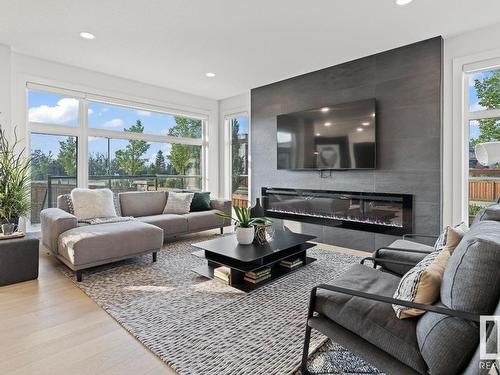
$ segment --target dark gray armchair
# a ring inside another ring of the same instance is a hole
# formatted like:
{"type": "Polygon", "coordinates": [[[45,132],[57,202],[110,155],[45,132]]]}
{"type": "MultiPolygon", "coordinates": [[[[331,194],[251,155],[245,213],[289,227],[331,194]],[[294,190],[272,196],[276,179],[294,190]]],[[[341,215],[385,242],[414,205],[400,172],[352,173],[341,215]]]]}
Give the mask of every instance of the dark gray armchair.
{"type": "Polygon", "coordinates": [[[369,257],[362,260],[362,264],[369,259],[373,263],[374,268],[380,267],[382,270],[402,276],[424,258],[425,256],[434,251],[434,247],[429,244],[430,242],[434,243],[438,237],[434,235],[414,234],[408,234],[386,246],[378,249],[369,257]]]}
{"type": "MultiPolygon", "coordinates": [[[[387,272],[378,259],[379,268],[374,268],[359,264],[354,266],[331,285],[320,285],[312,290],[306,327],[302,364],[302,374],[307,374],[307,360],[309,352],[309,342],[312,329],[319,331],[387,374],[429,374],[433,375],[474,374],[488,374],[486,361],[480,362],[479,353],[479,325],[480,315],[500,314],[500,221],[483,221],[474,225],[451,256],[444,275],[441,287],[441,300],[432,306],[397,300],[392,297],[401,277],[395,272],[387,272]],[[399,320],[392,309],[392,303],[426,311],[423,316],[399,320]]],[[[496,339],[496,330],[490,325],[487,330],[493,334],[487,336],[488,344],[496,339]]],[[[408,253],[424,255],[421,250],[414,249],[408,253]]],[[[404,254],[408,249],[391,250],[404,254]]]]}

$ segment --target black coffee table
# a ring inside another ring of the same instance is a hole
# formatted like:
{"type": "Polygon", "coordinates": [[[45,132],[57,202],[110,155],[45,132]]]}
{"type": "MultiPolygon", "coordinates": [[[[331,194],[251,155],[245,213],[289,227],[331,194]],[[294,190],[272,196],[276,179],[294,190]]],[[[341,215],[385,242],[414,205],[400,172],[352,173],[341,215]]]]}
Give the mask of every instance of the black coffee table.
{"type": "Polygon", "coordinates": [[[297,268],[290,269],[284,267],[279,264],[281,260],[299,258],[303,261],[299,268],[316,260],[307,256],[306,250],[316,245],[308,242],[316,237],[287,231],[276,231],[273,239],[264,245],[253,244],[247,245],[239,245],[234,234],[215,239],[197,243],[192,245],[202,250],[191,253],[196,256],[207,260],[207,264],[193,269],[193,271],[207,278],[214,278],[214,269],[221,266],[230,267],[231,277],[231,286],[246,292],[253,290],[274,280],[296,270],[297,268]],[[257,270],[265,266],[271,267],[271,278],[258,284],[253,284],[244,280],[245,273],[257,270]]]}

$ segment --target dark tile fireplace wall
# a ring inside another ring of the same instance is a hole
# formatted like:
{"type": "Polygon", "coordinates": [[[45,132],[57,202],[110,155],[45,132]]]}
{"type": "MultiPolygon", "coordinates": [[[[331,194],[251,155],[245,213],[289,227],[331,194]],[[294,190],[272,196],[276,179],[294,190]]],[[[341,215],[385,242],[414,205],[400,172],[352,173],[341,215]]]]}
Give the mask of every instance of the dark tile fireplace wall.
{"type": "MultiPolygon", "coordinates": [[[[414,198],[414,231],[420,233],[438,233],[440,229],[441,185],[440,155],[441,141],[441,104],[442,38],[438,37],[417,43],[257,88],[251,91],[251,152],[252,160],[251,181],[253,198],[260,196],[261,188],[266,187],[412,194],[414,198]],[[276,115],[370,98],[377,98],[377,169],[369,171],[333,171],[330,178],[321,178],[317,171],[298,171],[276,170],[276,115]]],[[[388,235],[305,223],[300,223],[302,232],[316,235],[321,242],[369,251],[392,242],[397,237],[388,235]]]]}

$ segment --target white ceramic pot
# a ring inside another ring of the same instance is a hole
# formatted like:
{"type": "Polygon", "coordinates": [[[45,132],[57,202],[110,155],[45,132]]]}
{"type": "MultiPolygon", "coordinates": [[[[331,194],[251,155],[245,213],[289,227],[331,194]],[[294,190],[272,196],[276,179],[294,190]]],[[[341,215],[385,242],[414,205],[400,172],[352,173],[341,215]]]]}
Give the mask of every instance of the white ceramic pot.
{"type": "Polygon", "coordinates": [[[236,230],[236,235],[238,243],[242,245],[247,245],[252,243],[254,239],[255,228],[253,226],[249,228],[245,228],[237,227],[236,230]]]}

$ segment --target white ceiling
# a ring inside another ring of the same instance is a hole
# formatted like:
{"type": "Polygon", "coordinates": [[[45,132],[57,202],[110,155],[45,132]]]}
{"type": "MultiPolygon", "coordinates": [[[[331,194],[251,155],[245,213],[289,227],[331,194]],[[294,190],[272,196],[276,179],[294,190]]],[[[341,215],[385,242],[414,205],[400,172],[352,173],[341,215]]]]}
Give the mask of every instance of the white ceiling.
{"type": "Polygon", "coordinates": [[[256,87],[360,57],[438,35],[448,36],[500,22],[500,0],[416,0],[408,6],[396,6],[394,0],[127,0],[0,0],[0,43],[10,45],[17,52],[216,99],[232,96],[256,87]],[[89,31],[97,36],[92,42],[79,37],[80,31],[89,31]],[[205,72],[216,72],[216,78],[205,78],[205,72]]]}

